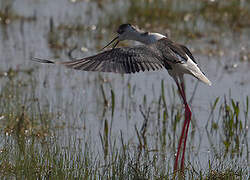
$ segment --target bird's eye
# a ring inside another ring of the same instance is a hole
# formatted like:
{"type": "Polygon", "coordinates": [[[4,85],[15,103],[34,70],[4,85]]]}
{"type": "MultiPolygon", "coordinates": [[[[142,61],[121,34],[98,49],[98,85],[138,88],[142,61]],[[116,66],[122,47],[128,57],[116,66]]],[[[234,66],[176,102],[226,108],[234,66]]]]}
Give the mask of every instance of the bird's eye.
{"type": "Polygon", "coordinates": [[[119,29],[118,28],[117,33],[120,34],[124,33],[124,30],[123,29],[119,29]]]}

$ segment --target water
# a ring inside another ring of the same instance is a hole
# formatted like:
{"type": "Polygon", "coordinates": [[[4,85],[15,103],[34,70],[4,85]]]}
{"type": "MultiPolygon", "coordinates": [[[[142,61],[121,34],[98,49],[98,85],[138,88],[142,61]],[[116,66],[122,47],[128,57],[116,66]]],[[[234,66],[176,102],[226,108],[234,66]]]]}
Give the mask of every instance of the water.
{"type": "MultiPolygon", "coordinates": [[[[156,109],[156,104],[161,93],[161,80],[164,80],[167,104],[170,108],[173,103],[181,107],[181,100],[177,97],[173,97],[172,88],[176,88],[174,82],[169,76],[166,70],[159,72],[149,72],[132,75],[122,75],[92,72],[82,72],[71,70],[58,66],[37,64],[31,61],[31,57],[49,58],[63,60],[69,60],[67,54],[76,44],[79,48],[72,53],[77,57],[83,57],[97,53],[105,44],[115,36],[115,31],[118,25],[129,21],[136,22],[136,11],[134,15],[130,13],[131,3],[122,1],[109,1],[105,2],[91,1],[68,1],[64,0],[44,1],[21,0],[15,1],[5,1],[1,0],[0,7],[3,12],[9,4],[9,19],[1,19],[0,32],[0,49],[1,71],[6,71],[10,68],[15,69],[25,69],[34,68],[35,72],[31,74],[36,82],[35,93],[41,103],[47,106],[50,112],[62,114],[54,122],[59,123],[65,123],[69,128],[62,133],[61,142],[66,145],[70,137],[83,139],[91,137],[93,144],[100,146],[99,133],[102,133],[105,119],[110,123],[113,137],[119,136],[120,131],[124,133],[123,137],[136,143],[134,125],[140,128],[143,123],[143,117],[138,109],[143,103],[144,96],[146,96],[148,105],[152,104],[152,109],[156,109]],[[102,85],[108,101],[111,104],[111,87],[115,93],[115,107],[113,120],[110,106],[105,109],[101,87],[102,85]],[[81,47],[87,48],[88,51],[80,52],[81,47]]],[[[249,26],[243,27],[237,31],[225,28],[225,26],[212,23],[201,17],[195,18],[195,15],[189,15],[194,26],[190,26],[185,20],[189,19],[187,12],[184,20],[177,23],[170,23],[166,25],[164,17],[160,20],[148,18],[148,23],[157,24],[162,26],[148,25],[149,29],[164,33],[169,31],[172,39],[185,44],[192,50],[201,68],[214,85],[210,87],[199,82],[192,101],[193,122],[190,131],[195,132],[189,140],[189,151],[197,152],[201,164],[206,163],[211,151],[208,135],[205,131],[205,124],[207,123],[210,111],[210,106],[216,98],[228,95],[237,101],[244,102],[246,97],[250,95],[249,64],[250,54],[250,47],[249,26]],[[193,38],[182,31],[189,29],[202,34],[200,38],[193,38]]],[[[186,82],[187,98],[191,97],[197,83],[196,79],[190,76],[186,76],[186,82]]],[[[198,4],[178,3],[171,6],[178,12],[187,11],[186,7],[200,8],[198,4]]],[[[149,134],[157,132],[157,126],[156,115],[152,112],[150,116],[149,127],[149,134]]],[[[177,134],[171,139],[177,141],[182,126],[179,124],[177,134]]],[[[249,3],[242,1],[242,7],[246,6],[249,10],[249,3]]],[[[0,88],[7,81],[2,78],[0,82],[0,88]]],[[[171,157],[174,158],[174,150],[171,150],[171,157]]],[[[133,44],[131,41],[126,44],[133,44]]],[[[249,134],[247,139],[249,143],[249,134]]]]}

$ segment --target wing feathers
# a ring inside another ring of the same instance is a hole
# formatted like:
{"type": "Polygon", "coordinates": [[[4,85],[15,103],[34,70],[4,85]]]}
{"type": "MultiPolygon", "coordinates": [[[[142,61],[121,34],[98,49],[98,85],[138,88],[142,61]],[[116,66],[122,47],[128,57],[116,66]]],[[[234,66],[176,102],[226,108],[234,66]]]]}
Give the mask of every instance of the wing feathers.
{"type": "Polygon", "coordinates": [[[110,50],[105,51],[98,54],[81,59],[72,61],[64,62],[55,62],[48,60],[35,59],[36,61],[44,63],[53,63],[65,65],[66,67],[71,68],[78,70],[91,71],[111,72],[120,73],[134,73],[147,70],[148,71],[152,70],[154,71],[163,68],[171,69],[171,64],[182,63],[186,57],[185,53],[187,50],[183,47],[180,46],[165,38],[165,39],[160,40],[153,44],[149,45],[144,45],[132,47],[115,48],[110,50]],[[173,48],[176,46],[178,48],[173,48]]]}

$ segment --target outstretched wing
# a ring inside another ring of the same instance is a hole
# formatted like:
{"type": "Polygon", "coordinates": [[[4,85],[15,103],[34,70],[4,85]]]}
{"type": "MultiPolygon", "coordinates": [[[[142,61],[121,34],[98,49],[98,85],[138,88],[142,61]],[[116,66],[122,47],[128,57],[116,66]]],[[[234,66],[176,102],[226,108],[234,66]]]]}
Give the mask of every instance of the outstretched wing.
{"type": "Polygon", "coordinates": [[[157,70],[165,67],[164,61],[162,59],[161,52],[159,52],[155,46],[147,46],[143,45],[141,46],[129,47],[117,48],[105,51],[95,55],[77,60],[64,62],[54,62],[49,60],[43,59],[33,58],[33,60],[43,63],[48,63],[63,64],[64,66],[78,70],[89,71],[111,72],[120,73],[135,73],[140,71],[151,70],[157,70]]]}

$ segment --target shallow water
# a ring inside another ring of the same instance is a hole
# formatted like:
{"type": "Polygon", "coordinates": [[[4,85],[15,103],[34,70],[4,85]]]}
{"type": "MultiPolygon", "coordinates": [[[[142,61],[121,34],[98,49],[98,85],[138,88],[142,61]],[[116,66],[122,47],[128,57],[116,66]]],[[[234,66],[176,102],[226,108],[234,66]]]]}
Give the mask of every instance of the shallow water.
{"type": "MultiPolygon", "coordinates": [[[[8,11],[10,18],[0,24],[0,51],[1,71],[6,71],[10,68],[19,69],[34,68],[36,72],[32,74],[36,82],[35,93],[41,103],[49,108],[50,112],[60,112],[61,116],[55,119],[55,123],[66,123],[69,128],[62,133],[62,144],[67,145],[69,138],[86,138],[89,134],[94,145],[100,144],[99,133],[103,131],[103,123],[106,118],[112,126],[112,134],[114,138],[122,131],[125,139],[136,143],[134,125],[140,128],[143,123],[143,117],[139,110],[139,105],[143,104],[144,94],[147,99],[147,105],[154,109],[161,93],[161,80],[164,80],[166,99],[169,108],[173,103],[181,107],[181,102],[178,96],[173,97],[172,87],[176,90],[174,82],[165,70],[158,72],[149,72],[131,75],[122,75],[103,73],[74,71],[58,66],[37,64],[30,61],[31,57],[49,58],[61,60],[69,59],[67,54],[76,44],[79,48],[73,52],[74,56],[81,57],[94,54],[110,40],[115,36],[114,32],[118,25],[130,21],[134,23],[139,20],[130,13],[131,3],[122,1],[107,1],[103,2],[93,1],[79,1],[73,2],[64,0],[44,1],[23,0],[13,1],[7,1],[1,0],[0,6],[3,12],[9,2],[10,6],[8,11]],[[105,108],[101,91],[102,85],[108,100],[111,104],[111,88],[115,93],[115,106],[113,121],[111,107],[104,113],[105,108]],[[81,52],[80,47],[88,48],[88,51],[81,52]]],[[[189,140],[188,150],[193,152],[201,164],[207,164],[208,159],[211,155],[211,144],[205,131],[205,124],[207,123],[210,111],[210,106],[217,97],[229,96],[237,101],[244,102],[246,97],[250,95],[250,50],[250,26],[243,27],[237,31],[227,28],[229,25],[219,25],[209,22],[201,16],[191,16],[193,27],[184,20],[176,23],[165,23],[165,19],[152,19],[148,17],[148,23],[157,24],[156,28],[148,24],[148,30],[153,30],[164,33],[169,33],[172,39],[185,44],[191,49],[199,64],[214,85],[210,87],[201,83],[197,84],[197,80],[190,76],[186,76],[186,91],[188,99],[192,96],[196,85],[198,86],[191,104],[193,118],[190,131],[194,132],[189,140]],[[192,38],[183,32],[184,28],[203,33],[201,37],[192,38]]],[[[199,8],[199,6],[188,2],[171,5],[174,11],[185,12],[187,7],[199,8]]],[[[148,133],[157,133],[156,113],[151,112],[148,133]]],[[[172,139],[176,141],[180,134],[181,124],[179,124],[177,132],[172,139]]],[[[250,8],[250,4],[245,1],[241,1],[243,7],[250,8]]],[[[1,89],[6,80],[2,78],[0,82],[1,89]]],[[[220,142],[217,138],[213,139],[215,144],[220,142]]],[[[250,137],[248,132],[247,142],[249,142],[250,137]]],[[[171,157],[175,157],[173,149],[171,157]]],[[[246,150],[241,157],[246,156],[246,150]]],[[[185,19],[189,18],[187,12],[185,19]]],[[[218,143],[216,147],[221,148],[218,143]]],[[[131,41],[126,44],[133,44],[131,41]]],[[[244,163],[248,163],[246,158],[244,163]]]]}

